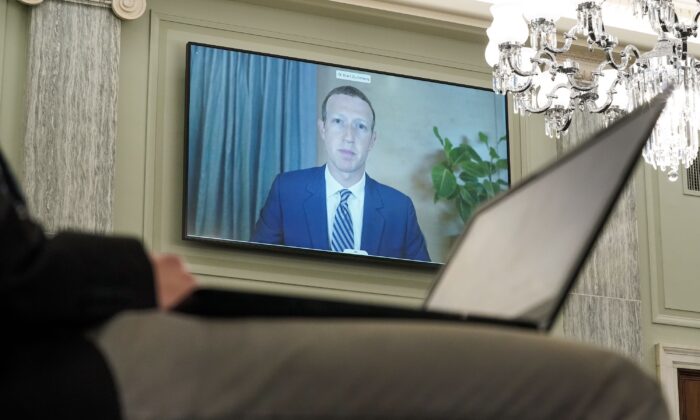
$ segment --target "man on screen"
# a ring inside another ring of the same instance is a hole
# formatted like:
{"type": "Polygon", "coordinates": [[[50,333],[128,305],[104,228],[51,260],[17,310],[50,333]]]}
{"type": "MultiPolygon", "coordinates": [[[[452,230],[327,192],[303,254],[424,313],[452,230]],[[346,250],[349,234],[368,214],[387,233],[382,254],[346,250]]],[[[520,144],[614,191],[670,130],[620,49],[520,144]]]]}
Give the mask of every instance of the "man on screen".
{"type": "Polygon", "coordinates": [[[323,101],[318,129],[327,154],[327,164],[319,167],[283,173],[277,176],[273,183],[254,230],[252,241],[256,242],[380,256],[416,260],[429,261],[425,240],[418,224],[413,203],[406,195],[371,178],[365,172],[367,158],[376,141],[375,112],[369,100],[363,92],[353,86],[342,86],[331,90],[323,101]]]}

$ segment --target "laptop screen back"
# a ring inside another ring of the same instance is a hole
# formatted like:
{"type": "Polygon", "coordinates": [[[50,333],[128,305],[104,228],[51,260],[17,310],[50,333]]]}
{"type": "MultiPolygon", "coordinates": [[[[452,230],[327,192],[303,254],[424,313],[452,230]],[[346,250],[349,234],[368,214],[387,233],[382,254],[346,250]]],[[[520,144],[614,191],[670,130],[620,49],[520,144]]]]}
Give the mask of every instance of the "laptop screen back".
{"type": "Polygon", "coordinates": [[[426,310],[498,319],[530,322],[541,328],[549,328],[553,320],[635,164],[666,101],[658,99],[624,118],[570,154],[487,206],[475,215],[426,302],[426,310]]]}

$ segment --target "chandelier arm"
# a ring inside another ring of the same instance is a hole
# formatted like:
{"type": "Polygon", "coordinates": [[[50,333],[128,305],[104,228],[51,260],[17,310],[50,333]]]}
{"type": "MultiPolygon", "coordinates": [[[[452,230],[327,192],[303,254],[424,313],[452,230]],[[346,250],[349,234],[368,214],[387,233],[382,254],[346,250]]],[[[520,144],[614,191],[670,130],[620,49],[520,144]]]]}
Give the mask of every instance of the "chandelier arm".
{"type": "Polygon", "coordinates": [[[528,102],[523,101],[522,105],[525,110],[530,113],[536,114],[540,114],[543,113],[549,109],[552,105],[552,98],[548,97],[547,101],[545,105],[540,107],[530,107],[528,102]]]}
{"type": "Polygon", "coordinates": [[[592,18],[592,14],[588,14],[586,21],[587,25],[588,39],[597,45],[599,45],[599,40],[596,39],[595,32],[593,26],[592,18]]]}
{"type": "Polygon", "coordinates": [[[532,70],[529,71],[521,69],[513,60],[513,56],[509,54],[507,57],[507,61],[513,72],[519,76],[524,77],[530,77],[536,75],[536,69],[537,65],[531,61],[532,66],[532,70]]]}
{"type": "Polygon", "coordinates": [[[528,77],[527,81],[525,82],[523,86],[514,88],[508,90],[512,93],[515,94],[524,92],[531,88],[532,84],[532,77],[528,77]]]}
{"type": "Polygon", "coordinates": [[[593,15],[589,14],[586,19],[586,23],[588,35],[587,34],[588,42],[596,45],[601,48],[606,48],[606,44],[609,38],[606,36],[605,27],[601,21],[601,26],[602,32],[600,37],[596,37],[596,33],[595,29],[593,25],[593,15]]]}
{"type": "Polygon", "coordinates": [[[572,115],[568,115],[566,121],[566,122],[563,127],[557,127],[557,131],[560,133],[563,133],[567,131],[572,121],[572,115]]]}
{"type": "Polygon", "coordinates": [[[629,44],[624,49],[620,54],[621,60],[619,64],[615,62],[615,60],[612,54],[612,48],[606,48],[605,51],[607,61],[613,69],[618,70],[626,70],[632,63],[630,63],[630,56],[634,56],[635,62],[639,59],[640,55],[638,48],[633,45],[629,44]]]}
{"type": "Polygon", "coordinates": [[[591,100],[588,100],[585,102],[587,111],[590,113],[602,113],[608,110],[612,104],[612,98],[607,98],[605,102],[602,106],[598,108],[594,108],[595,106],[595,102],[591,100]]]}
{"type": "Polygon", "coordinates": [[[687,58],[688,54],[687,35],[684,35],[681,39],[681,60],[685,61],[687,58]]]}
{"type": "Polygon", "coordinates": [[[532,60],[534,64],[541,65],[546,65],[545,71],[547,71],[553,67],[557,67],[558,63],[554,54],[548,51],[542,50],[537,52],[535,56],[532,60]]]}
{"type": "Polygon", "coordinates": [[[565,83],[559,83],[553,87],[547,95],[548,98],[551,99],[557,97],[554,93],[560,89],[568,89],[569,86],[565,83]]]}
{"type": "Polygon", "coordinates": [[[573,41],[577,39],[575,35],[576,30],[577,26],[576,25],[570,29],[564,36],[565,38],[563,46],[560,48],[556,48],[556,38],[555,41],[555,46],[552,46],[545,44],[544,49],[546,51],[553,54],[558,54],[568,52],[572,45],[573,41]]]}
{"type": "Polygon", "coordinates": [[[606,94],[606,100],[601,107],[595,108],[595,101],[591,100],[588,100],[585,102],[587,110],[591,113],[601,113],[607,111],[610,107],[612,105],[614,93],[616,93],[615,88],[619,82],[619,79],[616,79],[613,83],[610,88],[606,94]]]}
{"type": "MultiPolygon", "coordinates": [[[[658,22],[660,27],[664,34],[665,33],[672,33],[669,29],[668,24],[667,22],[661,19],[661,17],[660,13],[657,13],[658,22]]],[[[674,9],[673,11],[673,23],[674,25],[678,23],[679,21],[678,16],[675,11],[674,9]]]]}
{"type": "Polygon", "coordinates": [[[592,80],[587,83],[582,83],[576,80],[573,74],[567,74],[567,79],[572,88],[580,92],[589,92],[597,87],[597,81],[592,80]]]}
{"type": "Polygon", "coordinates": [[[611,66],[612,68],[612,65],[609,60],[605,60],[601,62],[596,69],[592,74],[596,77],[600,76],[601,75],[603,70],[608,66],[611,66]]]}

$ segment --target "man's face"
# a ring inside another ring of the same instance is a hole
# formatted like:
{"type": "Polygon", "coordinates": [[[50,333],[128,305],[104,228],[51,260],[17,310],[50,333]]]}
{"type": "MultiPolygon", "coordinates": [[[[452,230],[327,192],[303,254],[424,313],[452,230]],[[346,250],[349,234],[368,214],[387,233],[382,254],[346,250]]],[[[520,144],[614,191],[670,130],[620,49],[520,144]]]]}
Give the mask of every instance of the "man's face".
{"type": "Polygon", "coordinates": [[[329,98],[326,104],[326,121],[318,121],[319,131],[327,152],[329,170],[333,173],[340,173],[341,176],[350,177],[364,173],[366,160],[376,140],[376,135],[372,128],[373,121],[372,112],[368,104],[360,98],[341,94],[335,94],[329,98]]]}

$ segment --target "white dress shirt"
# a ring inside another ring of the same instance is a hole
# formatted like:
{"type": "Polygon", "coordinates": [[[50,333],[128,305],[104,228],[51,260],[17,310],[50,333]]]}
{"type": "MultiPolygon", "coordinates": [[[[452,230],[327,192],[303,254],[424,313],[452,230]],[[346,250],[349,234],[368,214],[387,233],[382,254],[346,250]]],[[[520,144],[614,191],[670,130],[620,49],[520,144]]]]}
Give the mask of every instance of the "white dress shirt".
{"type": "Polygon", "coordinates": [[[354,250],[360,250],[363,219],[364,200],[365,192],[366,174],[363,174],[362,178],[356,183],[348,188],[343,187],[331,174],[326,165],[325,172],[326,196],[327,220],[329,245],[332,241],[333,224],[337,207],[341,202],[340,191],[344,189],[351,190],[351,195],[347,198],[348,208],[353,222],[354,250]]]}

